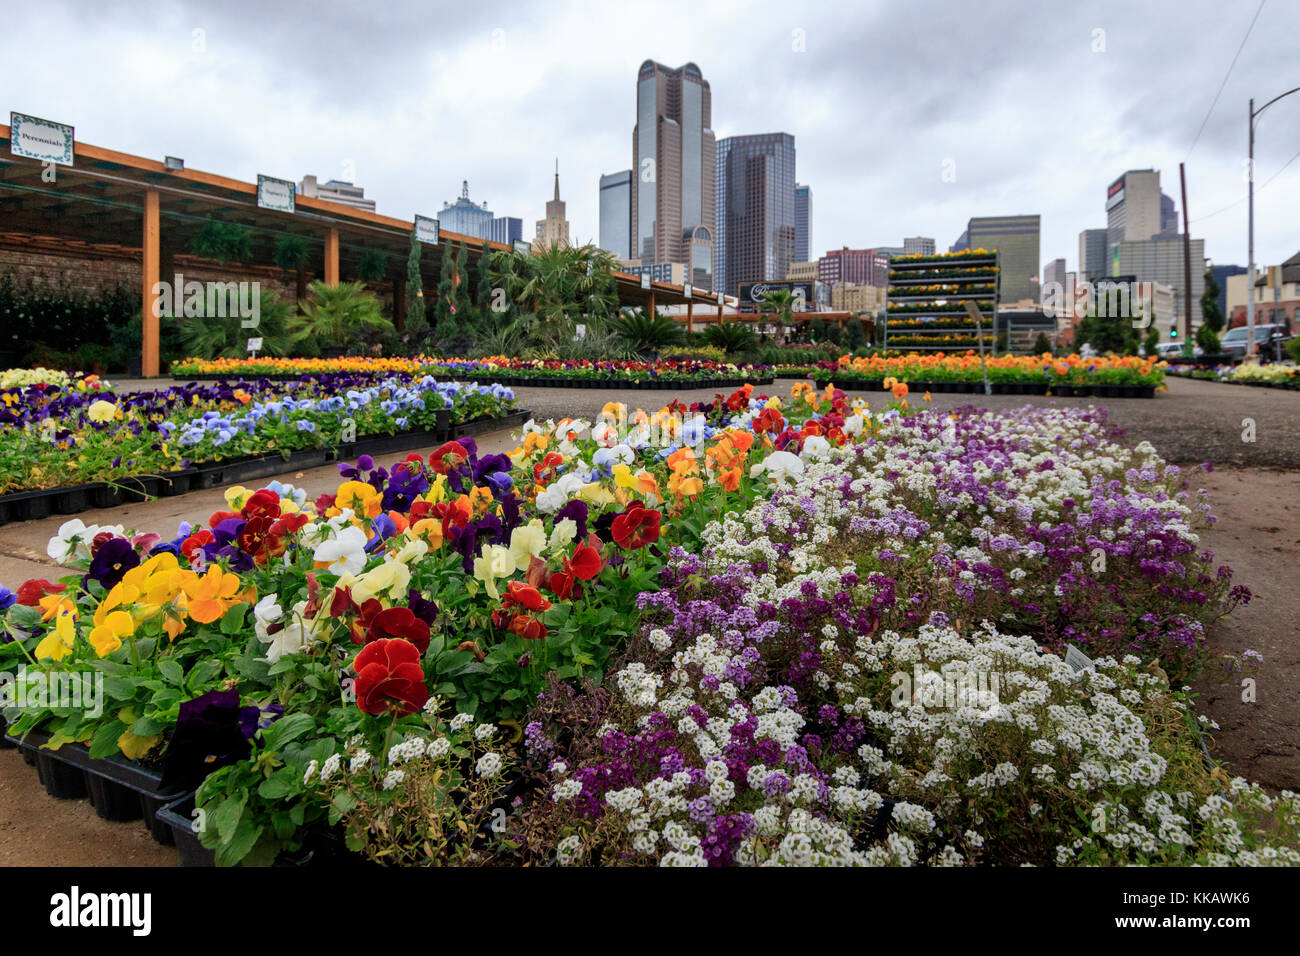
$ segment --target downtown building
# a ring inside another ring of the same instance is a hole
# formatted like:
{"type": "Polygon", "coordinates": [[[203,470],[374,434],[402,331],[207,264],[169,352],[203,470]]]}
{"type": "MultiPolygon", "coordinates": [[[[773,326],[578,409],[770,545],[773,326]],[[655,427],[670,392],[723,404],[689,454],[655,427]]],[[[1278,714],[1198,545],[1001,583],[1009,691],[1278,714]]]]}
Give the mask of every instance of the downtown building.
{"type": "Polygon", "coordinates": [[[818,280],[830,286],[840,283],[855,285],[870,285],[885,289],[888,285],[889,254],[882,248],[853,250],[845,247],[839,250],[830,250],[818,260],[818,280]]]}
{"type": "Polygon", "coordinates": [[[1079,253],[1077,274],[1081,281],[1095,282],[1109,274],[1109,256],[1107,250],[1107,229],[1085,229],[1079,233],[1079,253]]]}
{"type": "Polygon", "coordinates": [[[936,254],[936,242],[934,238],[926,237],[904,237],[903,254],[910,255],[925,255],[930,256],[936,254]]]}
{"type": "Polygon", "coordinates": [[[364,198],[364,189],[349,182],[333,179],[321,184],[315,175],[305,175],[298,187],[298,193],[304,196],[318,198],[375,213],[376,200],[364,198]]]}
{"type": "Polygon", "coordinates": [[[978,249],[997,250],[999,254],[999,304],[1015,304],[1025,301],[1036,304],[1040,299],[1039,280],[1041,216],[1036,214],[992,217],[974,217],[969,220],[967,228],[951,248],[950,252],[978,249]]]}
{"type": "Polygon", "coordinates": [[[514,217],[499,217],[492,219],[490,241],[510,245],[521,239],[523,234],[522,219],[514,217]]]}
{"type": "Polygon", "coordinates": [[[674,69],[647,59],[640,67],[637,79],[637,115],[633,133],[633,156],[631,210],[632,258],[648,263],[682,263],[688,266],[692,285],[704,291],[714,290],[714,231],[717,215],[716,186],[716,140],[711,125],[711,90],[694,62],[674,69]]]}
{"type": "Polygon", "coordinates": [[[632,170],[625,170],[613,174],[601,175],[599,183],[599,246],[621,260],[632,259],[631,219],[632,197],[632,170]]]}
{"type": "Polygon", "coordinates": [[[794,261],[801,263],[808,262],[812,246],[811,241],[812,209],[812,195],[810,186],[796,183],[795,190],[795,244],[794,261]]]}
{"type": "Polygon", "coordinates": [[[485,201],[481,206],[469,200],[468,182],[463,180],[461,196],[453,203],[445,203],[438,216],[439,230],[482,239],[490,239],[495,216],[485,201]]]}
{"type": "Polygon", "coordinates": [[[731,295],[742,283],[783,279],[796,257],[796,225],[795,138],[786,132],[729,137],[717,143],[716,160],[717,208],[714,235],[716,288],[731,295]]]}
{"type": "Polygon", "coordinates": [[[566,247],[570,245],[570,228],[566,213],[566,203],[561,200],[558,173],[558,159],[554,181],[553,197],[545,206],[545,218],[536,222],[536,230],[533,245],[534,252],[557,246],[566,247]]]}

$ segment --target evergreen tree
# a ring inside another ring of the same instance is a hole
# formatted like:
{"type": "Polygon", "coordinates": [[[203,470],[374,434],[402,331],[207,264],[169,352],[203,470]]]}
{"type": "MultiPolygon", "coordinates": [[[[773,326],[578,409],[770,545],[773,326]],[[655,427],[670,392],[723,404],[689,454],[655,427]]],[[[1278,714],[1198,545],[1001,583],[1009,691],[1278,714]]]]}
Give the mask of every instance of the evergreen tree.
{"type": "Polygon", "coordinates": [[[455,304],[455,287],[454,278],[456,269],[451,242],[444,242],[442,259],[434,309],[434,322],[433,329],[436,339],[441,343],[457,336],[458,332],[457,308],[455,304]]]}
{"type": "Polygon", "coordinates": [[[1143,342],[1143,351],[1146,356],[1150,356],[1156,354],[1160,339],[1160,334],[1158,328],[1153,321],[1147,331],[1146,337],[1143,342]]]}
{"type": "Polygon", "coordinates": [[[1206,269],[1204,291],[1200,299],[1203,318],[1203,325],[1208,327],[1217,334],[1224,327],[1224,316],[1218,304],[1218,297],[1220,293],[1220,287],[1215,279],[1212,269],[1206,269]]]}
{"type": "Polygon", "coordinates": [[[1033,347],[1033,354],[1040,355],[1051,353],[1052,349],[1051,343],[1045,333],[1040,332],[1036,338],[1033,347]]]}
{"type": "Polygon", "coordinates": [[[851,350],[855,350],[867,344],[864,330],[861,319],[857,316],[851,316],[847,322],[844,343],[847,348],[851,350]]]}
{"type": "Polygon", "coordinates": [[[454,299],[459,327],[463,330],[472,329],[475,323],[474,310],[470,295],[467,248],[463,241],[458,246],[454,281],[455,293],[454,299]]]}
{"type": "Polygon", "coordinates": [[[827,340],[827,324],[823,318],[817,318],[812,321],[810,329],[810,341],[815,342],[823,342],[827,340]]]}
{"type": "Polygon", "coordinates": [[[425,301],[422,294],[423,284],[420,264],[422,244],[412,232],[407,264],[405,337],[413,353],[420,351],[429,337],[430,328],[426,316],[425,301]]]}
{"type": "Polygon", "coordinates": [[[501,317],[492,311],[493,285],[491,274],[491,250],[489,240],[485,239],[476,268],[476,304],[479,315],[479,329],[487,329],[495,327],[501,317]]]}

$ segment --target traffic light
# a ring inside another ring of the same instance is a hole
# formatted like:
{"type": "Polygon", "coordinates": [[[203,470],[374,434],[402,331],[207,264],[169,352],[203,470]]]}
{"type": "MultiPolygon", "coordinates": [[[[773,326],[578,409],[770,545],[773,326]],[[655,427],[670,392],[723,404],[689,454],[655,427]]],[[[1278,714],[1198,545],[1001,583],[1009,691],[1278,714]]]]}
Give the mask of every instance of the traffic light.
{"type": "Polygon", "coordinates": [[[1170,334],[1172,340],[1177,340],[1179,334],[1178,329],[1175,327],[1171,329],[1170,334]]]}

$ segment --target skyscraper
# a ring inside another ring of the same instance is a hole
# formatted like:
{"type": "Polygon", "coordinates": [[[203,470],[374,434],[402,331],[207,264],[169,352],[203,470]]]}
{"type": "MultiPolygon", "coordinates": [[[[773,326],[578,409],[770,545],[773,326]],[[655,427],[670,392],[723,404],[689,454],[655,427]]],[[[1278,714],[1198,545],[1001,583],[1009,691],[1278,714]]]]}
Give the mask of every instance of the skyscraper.
{"type": "Polygon", "coordinates": [[[730,293],[743,282],[779,279],[784,277],[795,258],[795,138],[786,132],[729,137],[718,143],[716,180],[718,189],[715,254],[715,269],[719,290],[730,293]]]}
{"type": "Polygon", "coordinates": [[[557,158],[554,185],[553,199],[547,202],[545,218],[536,222],[536,236],[533,244],[535,249],[547,248],[556,245],[566,246],[570,243],[569,224],[566,217],[566,203],[561,200],[558,173],[558,160],[557,158]]]}
{"type": "Polygon", "coordinates": [[[934,255],[936,251],[936,244],[935,239],[927,237],[905,237],[903,246],[904,254],[911,255],[934,255]]]}
{"type": "Polygon", "coordinates": [[[632,218],[633,256],[645,262],[684,262],[705,280],[702,287],[711,288],[713,232],[716,217],[715,166],[716,142],[711,125],[711,90],[694,62],[674,70],[648,59],[641,65],[637,80],[637,120],[633,134],[632,218]],[[711,258],[707,264],[701,261],[706,250],[711,258]]]}
{"type": "Polygon", "coordinates": [[[490,241],[511,245],[516,241],[522,239],[522,219],[514,217],[499,217],[492,220],[490,241]]]}
{"type": "Polygon", "coordinates": [[[1044,265],[1042,273],[1042,287],[1052,282],[1057,283],[1063,292],[1066,285],[1066,260],[1062,258],[1057,258],[1044,265]]]}
{"type": "Polygon", "coordinates": [[[599,186],[599,246],[621,259],[632,259],[631,227],[632,171],[627,170],[601,176],[599,186]]]}
{"type": "Polygon", "coordinates": [[[809,262],[809,254],[812,247],[811,240],[812,210],[812,195],[810,186],[796,184],[795,191],[795,243],[794,262],[809,262]]]}
{"type": "Polygon", "coordinates": [[[1079,248],[1078,275],[1080,280],[1093,282],[1109,273],[1109,260],[1107,250],[1107,229],[1085,229],[1079,233],[1079,248]]]}
{"type": "Polygon", "coordinates": [[[990,217],[973,217],[952,251],[964,249],[979,249],[996,250],[1000,253],[999,302],[1013,304],[1022,300],[1039,301],[1038,271],[1040,261],[1040,215],[1026,215],[990,217]]]}
{"type": "Polygon", "coordinates": [[[490,238],[494,215],[485,202],[480,206],[472,202],[469,198],[467,181],[463,181],[461,196],[454,203],[445,203],[438,217],[440,231],[452,232],[481,239],[490,238]]]}
{"type": "Polygon", "coordinates": [[[1165,237],[1179,234],[1177,208],[1172,198],[1162,192],[1161,197],[1161,227],[1159,235],[1165,237]]]}
{"type": "Polygon", "coordinates": [[[1119,243],[1126,241],[1144,241],[1162,233],[1162,220],[1160,178],[1159,170],[1129,170],[1108,186],[1106,199],[1107,223],[1107,255],[1110,259],[1106,273],[1111,276],[1122,274],[1115,271],[1119,243]]]}

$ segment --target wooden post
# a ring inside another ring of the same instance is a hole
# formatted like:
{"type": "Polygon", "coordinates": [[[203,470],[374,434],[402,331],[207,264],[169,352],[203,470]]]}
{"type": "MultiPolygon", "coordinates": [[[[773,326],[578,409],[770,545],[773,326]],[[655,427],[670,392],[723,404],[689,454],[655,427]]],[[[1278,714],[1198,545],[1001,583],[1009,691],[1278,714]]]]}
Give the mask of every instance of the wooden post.
{"type": "Polygon", "coordinates": [[[693,333],[693,298],[688,302],[687,325],[687,331],[688,335],[693,333]]]}
{"type": "MultiPolygon", "coordinates": [[[[160,249],[159,194],[157,190],[147,189],[144,196],[142,239],[142,374],[151,379],[159,375],[159,318],[156,308],[157,298],[153,290],[160,279],[160,249]]],[[[181,290],[172,290],[174,299],[181,290]]]]}
{"type": "Polygon", "coordinates": [[[652,289],[649,295],[649,301],[648,306],[651,316],[657,315],[655,295],[652,289]]]}
{"type": "Polygon", "coordinates": [[[717,322],[719,325],[723,324],[724,318],[723,305],[724,301],[724,297],[720,294],[718,299],[717,322]]]}
{"type": "Polygon", "coordinates": [[[337,287],[339,283],[339,235],[336,227],[330,227],[327,234],[325,245],[324,277],[326,285],[330,287],[337,287]]]}

